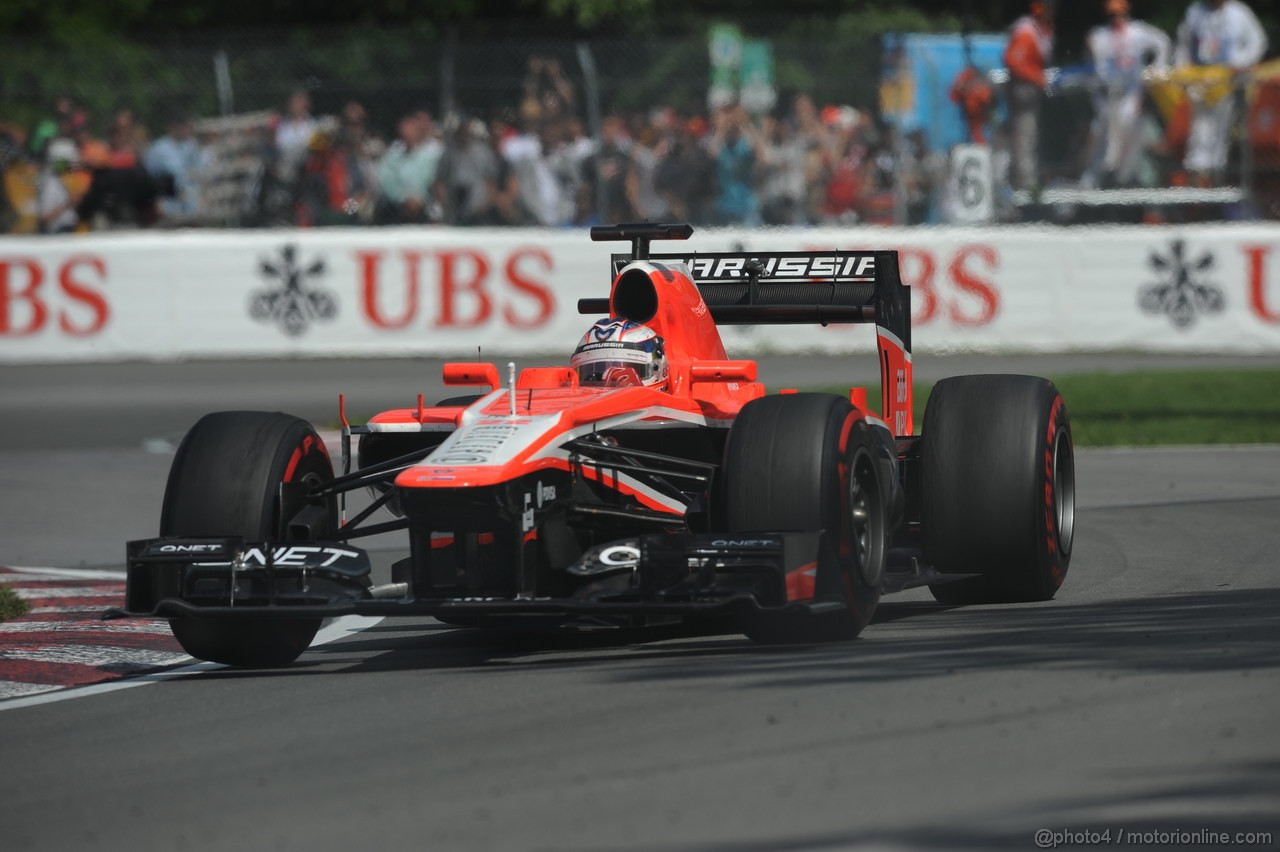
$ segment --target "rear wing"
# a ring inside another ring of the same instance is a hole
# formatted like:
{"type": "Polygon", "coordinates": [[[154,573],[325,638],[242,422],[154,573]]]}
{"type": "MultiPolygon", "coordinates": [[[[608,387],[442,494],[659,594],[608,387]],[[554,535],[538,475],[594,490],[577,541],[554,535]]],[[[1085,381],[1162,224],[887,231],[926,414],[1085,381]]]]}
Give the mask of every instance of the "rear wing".
{"type": "MultiPolygon", "coordinates": [[[[692,226],[644,223],[591,228],[593,241],[632,241],[632,252],[611,255],[611,282],[626,264],[640,259],[656,266],[683,264],[717,324],[799,324],[862,323],[875,324],[881,367],[883,411],[888,425],[897,436],[912,434],[912,370],[910,312],[910,289],[901,283],[897,251],[723,252],[649,253],[649,242],[655,239],[684,240],[693,234],[692,226]]],[[[579,299],[579,314],[608,314],[608,298],[579,299]]]]}

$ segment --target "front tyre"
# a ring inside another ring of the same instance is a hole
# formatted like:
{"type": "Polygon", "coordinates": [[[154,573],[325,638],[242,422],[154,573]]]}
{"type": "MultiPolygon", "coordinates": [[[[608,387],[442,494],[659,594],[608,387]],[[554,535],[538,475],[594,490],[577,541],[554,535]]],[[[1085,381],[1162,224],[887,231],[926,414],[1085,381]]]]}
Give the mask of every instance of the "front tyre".
{"type": "Polygon", "coordinates": [[[930,586],[936,599],[945,603],[976,603],[1049,600],[1066,578],[1074,536],[1075,492],[1074,455],[1070,425],[1063,398],[1048,379],[1015,375],[983,375],[948,378],[934,386],[927,405],[922,433],[921,506],[926,558],[939,573],[969,574],[973,576],[930,586]]]}
{"type": "Polygon", "coordinates": [[[848,640],[857,636],[872,616],[880,598],[888,531],[886,501],[872,428],[845,398],[824,394],[790,394],[759,398],[744,406],[730,432],[726,443],[715,527],[732,532],[777,532],[821,529],[824,533],[812,583],[812,598],[841,604],[833,611],[760,612],[743,620],[744,633],[761,642],[823,642],[848,640]]]}
{"type": "MultiPolygon", "coordinates": [[[[199,420],[185,436],[175,455],[164,497],[160,528],[161,536],[194,537],[241,537],[248,541],[283,540],[287,522],[302,506],[281,506],[281,484],[296,482],[316,485],[333,478],[332,465],[324,444],[312,426],[299,418],[280,413],[234,411],[210,414],[199,420]]],[[[171,630],[185,651],[195,658],[242,667],[276,667],[293,662],[309,645],[320,626],[320,619],[221,619],[186,617],[170,619],[171,630]]],[[[336,502],[330,497],[324,505],[329,518],[325,535],[337,531],[336,502]]]]}

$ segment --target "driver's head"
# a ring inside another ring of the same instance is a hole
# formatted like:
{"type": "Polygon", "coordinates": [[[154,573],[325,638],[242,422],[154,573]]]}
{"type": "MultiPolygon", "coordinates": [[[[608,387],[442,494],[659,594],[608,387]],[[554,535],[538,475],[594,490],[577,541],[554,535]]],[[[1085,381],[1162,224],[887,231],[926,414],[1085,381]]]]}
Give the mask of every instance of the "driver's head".
{"type": "Polygon", "coordinates": [[[581,339],[571,358],[571,365],[578,373],[581,385],[598,387],[655,386],[664,384],[668,377],[668,367],[662,338],[647,326],[618,318],[606,318],[597,321],[581,339]]]}

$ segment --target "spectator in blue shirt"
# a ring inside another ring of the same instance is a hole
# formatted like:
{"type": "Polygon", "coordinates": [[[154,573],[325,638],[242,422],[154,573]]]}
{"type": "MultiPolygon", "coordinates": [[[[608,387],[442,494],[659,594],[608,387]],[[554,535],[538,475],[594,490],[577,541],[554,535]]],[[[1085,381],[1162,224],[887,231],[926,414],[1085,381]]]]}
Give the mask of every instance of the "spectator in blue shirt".
{"type": "Polygon", "coordinates": [[[399,138],[388,149],[379,163],[378,174],[382,197],[378,215],[380,221],[390,223],[417,223],[439,220],[439,211],[432,209],[432,188],[436,180],[438,167],[445,148],[436,136],[431,116],[423,110],[404,116],[400,121],[398,130],[399,138]]]}
{"type": "Polygon", "coordinates": [[[166,134],[153,142],[144,153],[143,162],[145,169],[160,185],[161,191],[158,206],[162,219],[179,221],[193,217],[199,210],[198,170],[201,157],[199,144],[195,138],[192,122],[187,117],[177,117],[170,122],[166,134]]]}
{"type": "Polygon", "coordinates": [[[714,209],[714,218],[718,224],[737,224],[755,226],[760,224],[759,206],[755,191],[755,176],[757,164],[763,149],[759,135],[745,110],[739,105],[725,107],[716,114],[715,131],[708,145],[708,152],[714,161],[719,186],[714,209]]]}

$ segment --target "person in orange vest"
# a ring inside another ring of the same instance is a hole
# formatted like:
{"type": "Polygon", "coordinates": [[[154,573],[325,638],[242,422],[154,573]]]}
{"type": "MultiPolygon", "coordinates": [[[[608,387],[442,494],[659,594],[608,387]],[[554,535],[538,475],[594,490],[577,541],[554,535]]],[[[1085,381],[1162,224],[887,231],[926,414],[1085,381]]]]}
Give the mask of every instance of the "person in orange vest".
{"type": "Polygon", "coordinates": [[[1042,99],[1047,88],[1046,69],[1051,60],[1053,44],[1053,0],[1031,0],[1028,14],[1015,21],[1010,30],[1010,38],[1004,54],[1004,61],[1009,73],[1008,96],[1011,137],[1011,174],[1015,188],[1030,190],[1040,185],[1037,158],[1039,144],[1038,127],[1042,99]]]}

